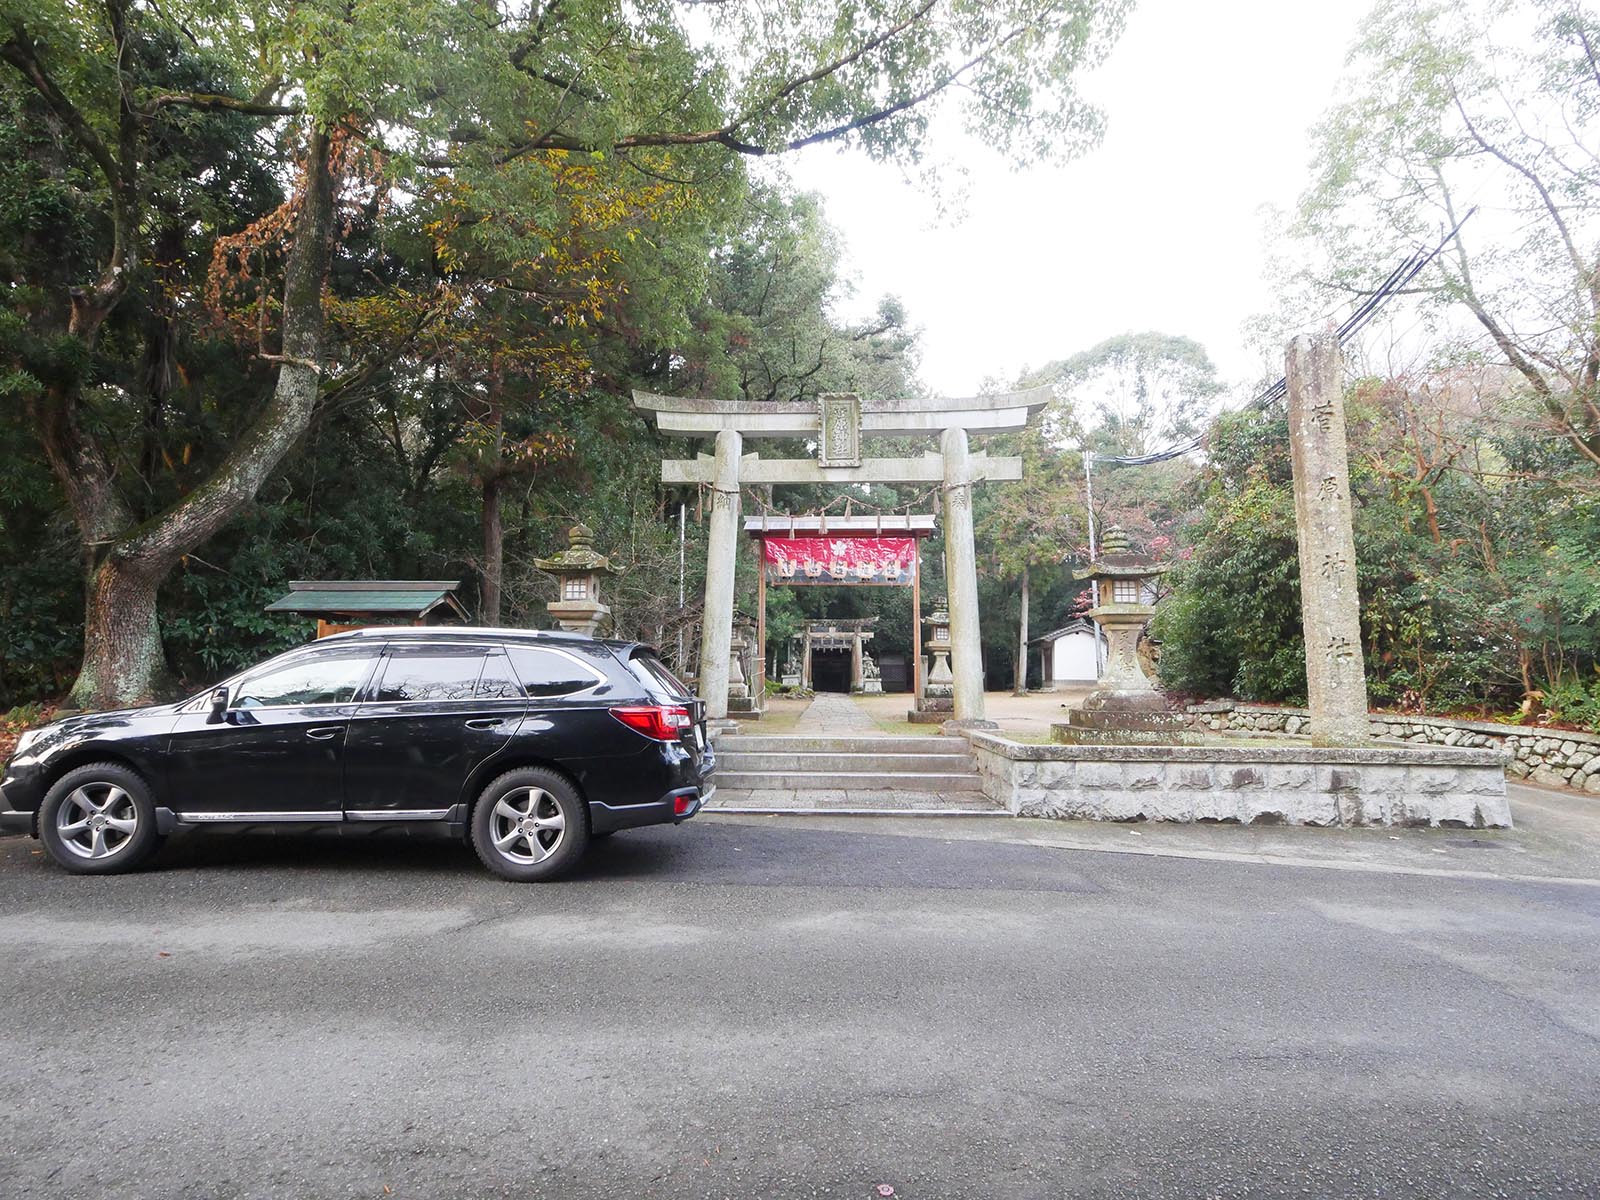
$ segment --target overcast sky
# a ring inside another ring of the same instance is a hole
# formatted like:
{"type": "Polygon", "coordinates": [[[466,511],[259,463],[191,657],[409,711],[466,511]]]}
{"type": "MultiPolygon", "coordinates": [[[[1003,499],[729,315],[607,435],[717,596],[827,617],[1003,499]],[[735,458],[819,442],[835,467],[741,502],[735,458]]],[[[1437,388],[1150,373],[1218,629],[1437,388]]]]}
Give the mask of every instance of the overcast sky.
{"type": "Polygon", "coordinates": [[[1065,167],[1016,172],[980,147],[952,137],[936,148],[970,168],[969,193],[961,216],[940,222],[930,203],[892,167],[876,167],[858,155],[817,148],[787,163],[794,184],[823,194],[829,217],[846,238],[847,265],[859,278],[858,309],[870,309],[882,293],[898,294],[924,332],[923,380],[938,394],[971,394],[987,376],[1010,381],[1024,368],[1069,355],[1116,333],[1150,329],[1193,337],[1205,346],[1228,382],[1246,385],[1259,378],[1266,364],[1247,344],[1243,323],[1272,303],[1265,279],[1263,204],[1292,205],[1309,178],[1310,128],[1330,103],[1367,0],[1330,0],[1317,4],[1272,0],[1141,0],[1107,65],[1086,80],[1085,92],[1106,111],[1108,126],[1102,146],[1065,167]]]}

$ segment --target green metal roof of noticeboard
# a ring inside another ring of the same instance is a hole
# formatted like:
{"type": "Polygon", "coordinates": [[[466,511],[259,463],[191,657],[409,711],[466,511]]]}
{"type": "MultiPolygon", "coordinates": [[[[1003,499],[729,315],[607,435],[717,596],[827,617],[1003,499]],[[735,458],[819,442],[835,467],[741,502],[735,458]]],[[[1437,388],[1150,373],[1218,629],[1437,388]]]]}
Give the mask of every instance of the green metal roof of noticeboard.
{"type": "Polygon", "coordinates": [[[265,607],[267,612],[287,612],[315,615],[386,614],[420,618],[442,605],[464,621],[468,615],[455,595],[457,581],[360,580],[325,581],[290,581],[290,592],[265,607]]]}

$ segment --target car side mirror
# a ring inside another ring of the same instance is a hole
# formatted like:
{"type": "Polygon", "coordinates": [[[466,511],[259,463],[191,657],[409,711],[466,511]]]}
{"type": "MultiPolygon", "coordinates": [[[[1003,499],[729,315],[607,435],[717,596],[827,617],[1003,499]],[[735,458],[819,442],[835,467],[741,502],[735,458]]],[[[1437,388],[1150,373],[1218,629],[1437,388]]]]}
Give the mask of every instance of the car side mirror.
{"type": "Polygon", "coordinates": [[[225,687],[218,687],[211,693],[208,723],[223,723],[229,704],[229,690],[225,687]]]}

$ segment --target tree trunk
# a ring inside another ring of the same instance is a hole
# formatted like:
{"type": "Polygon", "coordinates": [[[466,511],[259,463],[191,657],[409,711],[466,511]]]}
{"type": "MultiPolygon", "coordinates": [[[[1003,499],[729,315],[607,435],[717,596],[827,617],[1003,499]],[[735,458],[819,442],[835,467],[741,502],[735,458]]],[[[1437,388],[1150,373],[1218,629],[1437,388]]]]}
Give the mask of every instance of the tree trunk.
{"type": "Polygon", "coordinates": [[[159,631],[156,600],[159,580],[115,558],[106,558],[90,578],[86,599],[86,635],[82,665],[68,702],[69,707],[102,709],[128,707],[152,701],[169,687],[170,679],[159,631]]]}
{"type": "Polygon", "coordinates": [[[503,567],[503,526],[500,502],[500,484],[497,477],[485,478],[482,484],[482,517],[483,559],[480,602],[480,621],[486,626],[498,626],[501,620],[501,602],[503,567]]]}
{"type": "Polygon", "coordinates": [[[481,476],[482,522],[482,555],[480,605],[480,620],[484,625],[497,626],[501,619],[504,551],[504,533],[501,509],[501,471],[504,440],[502,383],[497,356],[491,359],[487,390],[485,422],[490,432],[488,448],[483,454],[487,462],[481,476]]]}
{"type": "Polygon", "coordinates": [[[222,529],[253,500],[261,485],[308,427],[319,395],[324,330],[322,296],[333,229],[333,181],[328,134],[315,130],[309,138],[305,190],[300,200],[285,268],[283,334],[279,373],[272,399],[211,477],[175,505],[144,524],[130,528],[131,518],[114,490],[105,456],[68,421],[62,423],[67,438],[53,442],[48,429],[41,429],[47,454],[60,477],[65,463],[88,463],[95,478],[64,479],[91,567],[87,599],[84,661],[67,703],[76,708],[119,707],[158,699],[167,682],[156,607],[158,586],[184,556],[222,529]],[[96,537],[111,516],[118,518],[116,538],[96,537]]]}
{"type": "Polygon", "coordinates": [[[1027,695],[1027,649],[1029,634],[1029,572],[1026,565],[1021,574],[1019,633],[1018,651],[1016,659],[1014,694],[1018,696],[1027,695]]]}

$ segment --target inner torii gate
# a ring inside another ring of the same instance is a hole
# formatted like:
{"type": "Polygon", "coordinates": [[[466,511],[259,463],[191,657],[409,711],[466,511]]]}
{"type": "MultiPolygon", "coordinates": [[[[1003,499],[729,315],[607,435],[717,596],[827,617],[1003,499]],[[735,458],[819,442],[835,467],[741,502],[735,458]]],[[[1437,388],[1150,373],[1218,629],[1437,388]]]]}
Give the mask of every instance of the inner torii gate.
{"type": "Polygon", "coordinates": [[[669,397],[635,391],[634,407],[652,416],[662,434],[715,438],[715,454],[663,462],[661,478],[665,485],[706,484],[714,490],[708,541],[699,685],[710,718],[727,718],[735,574],[742,486],[749,484],[884,483],[936,483],[942,488],[955,721],[972,724],[985,721],[971,487],[981,480],[1016,481],[1023,476],[1019,457],[992,458],[969,448],[969,433],[1018,432],[1051,399],[1048,387],[982,397],[867,400],[849,393],[823,395],[817,402],[724,401],[669,397]],[[930,437],[938,435],[940,450],[914,458],[862,459],[860,446],[864,437],[930,437]],[[804,439],[816,446],[816,459],[766,459],[742,452],[745,438],[804,439]]]}

